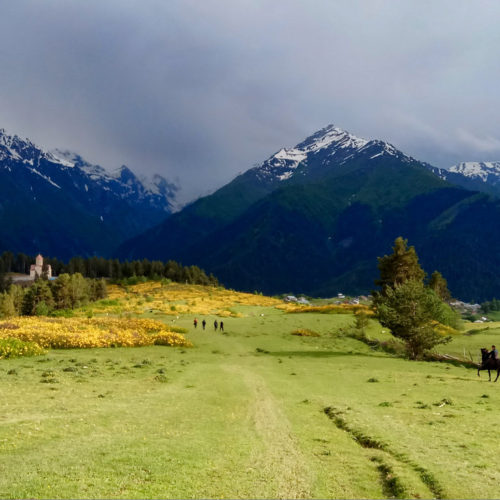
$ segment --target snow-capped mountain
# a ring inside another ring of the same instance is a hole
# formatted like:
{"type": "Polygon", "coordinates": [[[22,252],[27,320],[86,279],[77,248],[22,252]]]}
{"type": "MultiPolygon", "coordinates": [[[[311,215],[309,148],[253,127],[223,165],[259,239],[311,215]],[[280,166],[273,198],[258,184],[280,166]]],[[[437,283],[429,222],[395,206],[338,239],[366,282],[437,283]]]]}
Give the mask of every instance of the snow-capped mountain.
{"type": "Polygon", "coordinates": [[[430,170],[442,179],[470,190],[474,190],[483,192],[497,196],[500,196],[500,162],[463,162],[452,166],[447,169],[431,167],[430,170]]]}
{"type": "Polygon", "coordinates": [[[310,170],[343,165],[357,155],[364,156],[368,160],[374,160],[375,158],[392,156],[406,162],[412,162],[412,158],[406,155],[387,142],[376,140],[367,140],[354,135],[333,125],[328,125],[292,148],[283,148],[269,158],[260,165],[253,169],[256,176],[263,181],[272,182],[285,181],[297,175],[307,175],[310,170]]]}
{"type": "MultiPolygon", "coordinates": [[[[47,151],[33,144],[30,140],[9,135],[0,128],[0,182],[5,190],[0,201],[0,228],[7,215],[7,205],[30,229],[33,244],[9,245],[10,250],[38,252],[43,250],[50,255],[65,257],[65,252],[58,251],[57,244],[44,246],[43,224],[34,221],[45,211],[53,212],[52,223],[54,228],[61,219],[60,211],[73,212],[72,227],[60,227],[66,232],[72,233],[84,220],[89,226],[85,240],[92,240],[91,234],[105,233],[104,238],[97,238],[90,246],[88,241],[80,248],[75,248],[75,253],[103,253],[126,238],[158,223],[173,212],[176,206],[175,197],[178,187],[157,174],[150,179],[137,177],[128,167],[123,166],[110,173],[100,166],[89,163],[78,154],[63,150],[47,151]],[[33,210],[26,210],[33,205],[37,207],[33,210]],[[96,228],[90,228],[94,223],[96,228]],[[110,236],[114,241],[108,241],[110,236]]],[[[3,237],[0,229],[0,244],[10,239],[3,237]]]]}
{"type": "Polygon", "coordinates": [[[500,179],[500,162],[463,162],[449,168],[449,172],[459,173],[466,177],[473,179],[479,179],[485,182],[496,184],[500,179]]]}
{"type": "Polygon", "coordinates": [[[175,202],[175,195],[179,188],[156,173],[151,179],[144,177],[139,178],[125,165],[109,173],[102,166],[90,164],[79,155],[71,151],[56,149],[52,151],[46,151],[35,145],[28,139],[21,139],[17,135],[9,136],[4,129],[0,129],[0,166],[12,171],[13,165],[22,165],[29,171],[40,177],[55,187],[60,187],[52,177],[59,177],[61,173],[76,177],[74,186],[88,192],[90,184],[97,183],[104,189],[132,202],[146,201],[156,208],[170,213],[175,202]],[[53,168],[55,166],[59,167],[60,172],[53,168]]]}
{"type": "MultiPolygon", "coordinates": [[[[431,223],[449,207],[472,195],[469,191],[455,188],[428,171],[427,165],[412,158],[385,141],[361,139],[331,124],[291,148],[283,148],[259,165],[243,173],[211,195],[199,199],[167,219],[163,223],[124,243],[117,252],[119,258],[160,258],[164,254],[188,264],[197,263],[216,275],[227,285],[248,290],[259,289],[273,294],[290,290],[313,294],[330,294],[339,289],[357,293],[371,289],[376,272],[377,256],[386,253],[397,236],[402,235],[422,242],[432,229],[431,223]]],[[[434,245],[442,233],[435,231],[434,245]]]]}

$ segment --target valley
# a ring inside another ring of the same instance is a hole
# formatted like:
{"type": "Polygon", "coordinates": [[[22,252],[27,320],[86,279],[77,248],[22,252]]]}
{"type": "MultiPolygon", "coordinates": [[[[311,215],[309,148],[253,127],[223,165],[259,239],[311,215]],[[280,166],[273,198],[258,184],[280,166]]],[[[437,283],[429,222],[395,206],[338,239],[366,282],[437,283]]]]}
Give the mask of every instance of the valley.
{"type": "MultiPolygon", "coordinates": [[[[243,498],[256,497],[285,498],[494,498],[500,477],[492,459],[496,444],[488,437],[495,414],[500,408],[496,384],[488,383],[484,371],[479,379],[473,369],[446,363],[409,361],[374,349],[347,335],[354,322],[353,314],[287,313],[276,299],[209,287],[145,283],[124,289],[110,288],[110,298],[74,312],[84,320],[90,308],[97,317],[110,316],[151,319],[188,330],[184,335],[194,347],[149,346],[83,349],[52,349],[44,356],[0,360],[0,392],[4,410],[0,419],[0,447],[3,465],[0,489],[1,498],[37,497],[136,498],[166,497],[243,498]],[[313,330],[317,337],[291,335],[299,329],[313,330]],[[214,331],[213,319],[224,320],[224,332],[214,331]],[[200,320],[208,320],[204,331],[200,320]]],[[[465,345],[475,356],[480,346],[489,345],[500,335],[500,324],[491,322],[488,329],[473,335],[460,334],[449,344],[439,347],[439,351],[460,355],[465,345]]],[[[388,333],[374,320],[370,320],[366,333],[370,338],[388,339],[388,333]]]]}

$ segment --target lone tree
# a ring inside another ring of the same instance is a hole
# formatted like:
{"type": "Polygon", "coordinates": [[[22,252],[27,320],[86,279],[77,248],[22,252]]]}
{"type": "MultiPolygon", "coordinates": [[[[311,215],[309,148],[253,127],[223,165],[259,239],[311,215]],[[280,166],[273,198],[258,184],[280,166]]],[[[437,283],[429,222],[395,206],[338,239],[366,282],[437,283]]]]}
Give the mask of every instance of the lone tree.
{"type": "Polygon", "coordinates": [[[419,359],[424,352],[438,345],[450,341],[449,337],[444,337],[434,330],[434,325],[443,315],[441,299],[430,289],[424,286],[423,282],[412,279],[397,285],[393,288],[387,288],[386,294],[377,306],[377,315],[382,325],[390,329],[393,335],[403,341],[410,359],[419,359]]]}
{"type": "Polygon", "coordinates": [[[419,359],[424,352],[438,345],[450,341],[449,337],[444,337],[434,330],[434,326],[437,321],[454,327],[457,319],[455,314],[434,290],[424,284],[425,273],[420,266],[414,247],[407,247],[407,241],[399,236],[395,241],[392,254],[379,258],[380,279],[375,282],[381,287],[381,291],[374,293],[374,307],[378,318],[381,324],[389,329],[393,335],[404,342],[408,356],[412,359],[419,359]]]}

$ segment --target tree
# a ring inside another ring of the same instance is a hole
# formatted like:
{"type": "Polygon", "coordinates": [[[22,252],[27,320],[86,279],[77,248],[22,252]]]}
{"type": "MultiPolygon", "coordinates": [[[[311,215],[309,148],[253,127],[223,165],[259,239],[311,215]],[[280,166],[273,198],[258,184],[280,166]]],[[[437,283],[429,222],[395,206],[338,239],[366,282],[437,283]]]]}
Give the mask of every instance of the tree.
{"type": "Polygon", "coordinates": [[[92,280],[89,284],[89,297],[91,301],[96,301],[107,297],[107,287],[105,279],[98,279],[92,280]]]}
{"type": "Polygon", "coordinates": [[[383,288],[378,292],[374,292],[373,304],[380,323],[391,330],[391,333],[405,343],[408,355],[412,359],[419,358],[426,351],[441,343],[447,342],[449,339],[436,332],[436,324],[441,323],[456,328],[460,325],[458,316],[448,305],[444,303],[441,295],[447,291],[446,280],[438,273],[434,273],[431,281],[433,288],[424,284],[425,273],[418,261],[418,257],[414,248],[406,246],[408,241],[399,236],[395,241],[392,254],[379,258],[378,266],[380,273],[380,279],[375,283],[383,288]]]}
{"type": "Polygon", "coordinates": [[[52,293],[47,281],[43,280],[38,280],[28,289],[24,296],[22,312],[24,315],[47,314],[52,308],[54,304],[52,293]],[[39,306],[42,302],[43,306],[39,306]]]}
{"type": "Polygon", "coordinates": [[[17,285],[12,285],[9,289],[8,293],[12,299],[15,308],[16,314],[14,315],[18,315],[22,313],[23,304],[25,292],[24,288],[17,285]]]}
{"type": "Polygon", "coordinates": [[[79,307],[86,304],[89,300],[89,282],[79,273],[75,273],[70,276],[70,284],[69,282],[70,294],[71,308],[79,307]]]}
{"type": "Polygon", "coordinates": [[[3,262],[5,272],[9,273],[13,271],[14,259],[14,255],[11,251],[6,251],[2,254],[1,258],[3,262]]]}
{"type": "Polygon", "coordinates": [[[414,246],[408,247],[407,245],[408,241],[399,236],[394,242],[393,253],[378,258],[378,268],[380,272],[380,279],[375,282],[376,285],[381,287],[381,292],[376,292],[385,295],[387,288],[393,288],[397,285],[409,280],[423,281],[425,274],[419,263],[417,255],[414,246]]]}
{"type": "Polygon", "coordinates": [[[442,300],[446,302],[451,300],[451,294],[449,290],[448,291],[447,281],[442,275],[439,271],[434,271],[432,274],[428,284],[429,288],[433,290],[442,300]]]}
{"type": "Polygon", "coordinates": [[[8,288],[8,281],[6,275],[5,271],[4,273],[3,263],[1,261],[0,263],[0,293],[7,290],[8,288]]]}
{"type": "Polygon", "coordinates": [[[71,308],[73,304],[72,301],[71,278],[69,274],[63,272],[55,281],[51,283],[51,287],[53,295],[56,310],[57,309],[67,309],[71,308]]]}
{"type": "Polygon", "coordinates": [[[0,318],[4,318],[7,317],[16,316],[17,314],[13,298],[9,293],[5,292],[0,294],[0,318]]]}
{"type": "Polygon", "coordinates": [[[423,282],[415,279],[411,279],[391,287],[386,287],[385,294],[382,299],[377,302],[377,315],[381,324],[390,329],[393,335],[403,341],[410,359],[418,359],[426,351],[438,345],[450,341],[449,337],[444,337],[435,331],[433,322],[442,316],[443,308],[443,303],[433,290],[424,286],[423,282]]]}

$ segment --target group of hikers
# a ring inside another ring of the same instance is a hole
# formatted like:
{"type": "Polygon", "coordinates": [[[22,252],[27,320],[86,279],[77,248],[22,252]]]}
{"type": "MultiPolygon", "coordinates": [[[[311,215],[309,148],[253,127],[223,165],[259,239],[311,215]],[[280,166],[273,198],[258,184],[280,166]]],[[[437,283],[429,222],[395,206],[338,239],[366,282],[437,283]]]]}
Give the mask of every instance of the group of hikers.
{"type": "MultiPolygon", "coordinates": [[[[216,331],[219,329],[222,333],[224,330],[224,325],[223,321],[218,322],[216,319],[213,324],[214,326],[214,330],[216,331]]],[[[203,319],[201,323],[203,331],[204,330],[205,330],[207,324],[205,319],[203,319]]],[[[198,322],[197,318],[194,318],[193,324],[195,329],[197,328],[198,322]]]]}

